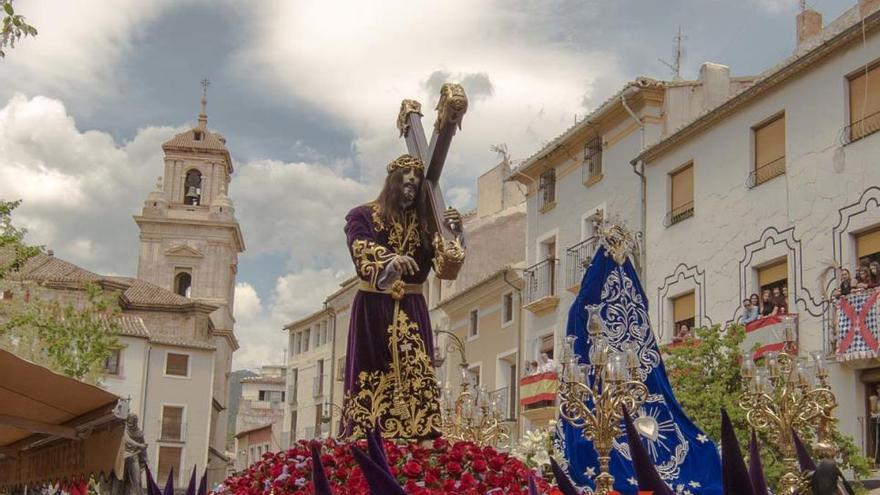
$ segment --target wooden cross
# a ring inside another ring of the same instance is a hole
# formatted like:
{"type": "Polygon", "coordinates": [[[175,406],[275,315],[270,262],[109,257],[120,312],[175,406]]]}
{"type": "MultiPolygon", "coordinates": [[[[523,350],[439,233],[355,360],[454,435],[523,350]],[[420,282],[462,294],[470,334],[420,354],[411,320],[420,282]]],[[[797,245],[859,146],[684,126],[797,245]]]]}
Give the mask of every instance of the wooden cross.
{"type": "Polygon", "coordinates": [[[427,166],[419,203],[427,209],[428,229],[434,240],[434,246],[440,257],[438,262],[435,257],[435,270],[439,278],[454,280],[464,258],[461,225],[452,230],[444,220],[445,204],[439,181],[451,141],[457,130],[461,128],[461,121],[468,108],[468,100],[463,88],[458,84],[446,83],[441,87],[440,98],[436,107],[437,115],[431,140],[428,145],[421,121],[421,104],[415,100],[407,99],[402,101],[397,123],[401,136],[405,138],[409,154],[421,160],[427,166]]]}

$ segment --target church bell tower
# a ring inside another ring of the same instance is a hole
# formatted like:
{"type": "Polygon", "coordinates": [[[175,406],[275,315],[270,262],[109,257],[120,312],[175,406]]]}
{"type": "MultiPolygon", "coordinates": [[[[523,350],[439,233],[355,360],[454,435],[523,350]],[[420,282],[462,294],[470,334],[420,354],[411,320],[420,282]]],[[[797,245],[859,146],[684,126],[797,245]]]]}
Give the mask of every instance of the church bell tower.
{"type": "Polygon", "coordinates": [[[164,174],[158,179],[155,190],[148,195],[140,215],[134,217],[140,231],[140,245],[137,277],[183,296],[221,307],[211,315],[216,332],[232,332],[234,322],[232,315],[238,256],[245,248],[239,224],[235,216],[233,204],[227,195],[233,166],[224,136],[207,128],[206,97],[208,81],[205,80],[197,126],[173,137],[162,145],[164,156],[164,174]]]}

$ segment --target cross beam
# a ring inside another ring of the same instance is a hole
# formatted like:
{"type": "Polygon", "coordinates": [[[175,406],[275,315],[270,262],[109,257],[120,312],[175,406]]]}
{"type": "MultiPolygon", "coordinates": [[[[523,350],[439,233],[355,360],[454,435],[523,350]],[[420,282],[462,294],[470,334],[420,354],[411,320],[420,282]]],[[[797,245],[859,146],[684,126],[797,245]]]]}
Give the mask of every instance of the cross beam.
{"type": "Polygon", "coordinates": [[[439,234],[443,241],[458,241],[461,233],[451,230],[442,219],[446,208],[439,181],[452,139],[457,130],[461,128],[461,121],[468,108],[467,96],[460,85],[446,82],[441,88],[441,94],[436,108],[437,116],[430,144],[427,142],[421,120],[421,104],[414,100],[403,100],[397,122],[398,130],[405,139],[409,154],[420,159],[427,166],[422,194],[422,203],[428,206],[431,214],[427,216],[431,219],[430,232],[439,234]]]}
{"type": "Polygon", "coordinates": [[[25,418],[10,415],[0,414],[0,425],[13,427],[34,433],[43,434],[69,439],[75,440],[80,438],[77,430],[72,427],[41,422],[25,418]]]}

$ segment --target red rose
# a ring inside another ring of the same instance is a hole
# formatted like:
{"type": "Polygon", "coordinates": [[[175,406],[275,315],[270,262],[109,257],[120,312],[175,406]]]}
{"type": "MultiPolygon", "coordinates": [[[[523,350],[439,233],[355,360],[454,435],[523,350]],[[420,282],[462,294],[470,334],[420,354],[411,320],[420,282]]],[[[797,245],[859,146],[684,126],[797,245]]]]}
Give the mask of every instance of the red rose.
{"type": "Polygon", "coordinates": [[[462,466],[459,462],[451,461],[444,466],[447,472],[452,475],[456,475],[461,474],[463,470],[462,466]]]}
{"type": "Polygon", "coordinates": [[[423,471],[422,465],[415,461],[409,461],[404,465],[403,469],[403,473],[407,476],[411,478],[415,478],[421,475],[423,471]]]}
{"type": "Polygon", "coordinates": [[[499,455],[495,455],[490,458],[488,463],[490,468],[494,471],[499,471],[503,468],[505,464],[505,460],[503,456],[499,455]]]}
{"type": "Polygon", "coordinates": [[[460,485],[462,489],[468,489],[475,488],[477,485],[476,479],[469,473],[464,473],[460,479],[460,485]]]}
{"type": "Polygon", "coordinates": [[[481,473],[486,471],[488,467],[487,463],[483,460],[481,459],[477,459],[473,462],[472,466],[473,470],[478,473],[481,473]]]}

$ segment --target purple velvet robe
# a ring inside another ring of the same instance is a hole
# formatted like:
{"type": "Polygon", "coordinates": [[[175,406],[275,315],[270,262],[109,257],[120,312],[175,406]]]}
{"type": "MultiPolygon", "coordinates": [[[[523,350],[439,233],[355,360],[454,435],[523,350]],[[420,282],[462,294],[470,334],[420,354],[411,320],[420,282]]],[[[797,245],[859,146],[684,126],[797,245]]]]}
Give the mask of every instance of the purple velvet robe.
{"type": "Polygon", "coordinates": [[[342,438],[361,438],[367,430],[377,425],[385,438],[422,439],[438,437],[440,424],[439,391],[433,366],[433,340],[427,305],[423,295],[411,290],[424,283],[432,266],[433,248],[421,239],[417,216],[414,211],[408,213],[403,223],[383,221],[373,203],[354,208],[347,216],[345,230],[348,244],[361,284],[352,304],[345,368],[345,389],[342,438]],[[401,281],[412,289],[399,300],[385,291],[381,293],[376,285],[383,269],[398,255],[409,255],[417,262],[420,271],[412,276],[404,275],[401,281]]]}

